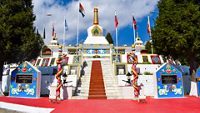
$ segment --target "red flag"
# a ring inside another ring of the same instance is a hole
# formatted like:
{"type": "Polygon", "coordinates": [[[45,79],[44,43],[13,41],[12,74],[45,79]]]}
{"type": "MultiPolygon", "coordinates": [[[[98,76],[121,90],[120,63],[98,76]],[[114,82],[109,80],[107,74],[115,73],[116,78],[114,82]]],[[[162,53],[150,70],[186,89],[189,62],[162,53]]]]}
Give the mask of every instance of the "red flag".
{"type": "Polygon", "coordinates": [[[147,26],[147,32],[150,33],[151,31],[149,23],[147,26]]]}
{"type": "Polygon", "coordinates": [[[148,15],[148,19],[147,30],[148,33],[151,33],[150,20],[148,15]]]}
{"type": "Polygon", "coordinates": [[[133,15],[133,24],[135,31],[137,28],[137,23],[133,15]]]}
{"type": "Polygon", "coordinates": [[[115,26],[117,29],[118,25],[118,21],[117,16],[115,11],[115,26]]]}
{"type": "Polygon", "coordinates": [[[84,18],[85,14],[85,11],[81,3],[79,3],[79,11],[82,15],[84,18]]]}

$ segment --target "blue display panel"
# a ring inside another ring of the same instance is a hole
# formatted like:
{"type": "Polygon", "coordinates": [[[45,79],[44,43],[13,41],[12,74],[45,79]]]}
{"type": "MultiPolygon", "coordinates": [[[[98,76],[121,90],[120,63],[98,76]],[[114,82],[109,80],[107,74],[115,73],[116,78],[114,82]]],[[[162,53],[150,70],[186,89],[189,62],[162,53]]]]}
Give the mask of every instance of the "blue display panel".
{"type": "Polygon", "coordinates": [[[196,72],[196,77],[199,78],[200,78],[200,67],[199,67],[196,72]]]}
{"type": "Polygon", "coordinates": [[[109,50],[105,49],[87,49],[86,52],[88,54],[109,54],[109,50]]]}
{"type": "Polygon", "coordinates": [[[200,97],[200,67],[199,67],[196,72],[197,85],[197,88],[198,94],[200,97]]]}
{"type": "Polygon", "coordinates": [[[39,75],[39,70],[36,70],[30,63],[24,62],[24,63],[20,65],[13,71],[11,75],[11,79],[9,93],[10,96],[21,97],[38,97],[40,92],[39,93],[40,87],[40,83],[41,75],[39,75]]]}
{"type": "Polygon", "coordinates": [[[179,97],[183,97],[184,95],[183,83],[182,74],[179,70],[172,65],[170,64],[164,64],[164,66],[163,66],[156,72],[157,86],[157,92],[158,98],[166,98],[179,97]]]}

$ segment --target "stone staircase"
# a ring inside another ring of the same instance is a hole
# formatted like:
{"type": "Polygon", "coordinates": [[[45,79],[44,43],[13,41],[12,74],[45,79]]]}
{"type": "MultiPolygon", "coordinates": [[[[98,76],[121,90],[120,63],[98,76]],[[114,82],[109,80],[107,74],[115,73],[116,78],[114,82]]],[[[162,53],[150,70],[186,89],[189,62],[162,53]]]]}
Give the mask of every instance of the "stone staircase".
{"type": "MultiPolygon", "coordinates": [[[[114,76],[113,71],[113,67],[111,61],[110,63],[110,59],[106,59],[108,60],[100,60],[101,64],[102,71],[104,84],[105,93],[107,97],[107,99],[121,99],[123,98],[121,92],[120,87],[118,87],[117,80],[117,76],[114,76]]],[[[73,95],[72,99],[88,99],[89,95],[91,76],[92,64],[92,60],[86,60],[87,64],[87,65],[84,69],[85,73],[80,79],[79,83],[74,96],[73,95]]],[[[92,92],[91,95],[96,94],[101,94],[99,95],[105,94],[101,92],[103,91],[97,90],[99,91],[92,92]]],[[[93,90],[95,90],[94,88],[93,90]]]]}
{"type": "Polygon", "coordinates": [[[87,62],[86,60],[87,65],[84,69],[85,73],[84,76],[83,74],[79,81],[78,86],[73,97],[71,98],[74,99],[88,99],[89,93],[90,80],[91,76],[90,77],[91,73],[92,61],[88,60],[87,62]]]}
{"type": "Polygon", "coordinates": [[[102,60],[101,62],[103,73],[104,82],[106,93],[107,99],[118,99],[122,98],[121,90],[120,89],[117,82],[117,75],[116,77],[113,73],[113,66],[111,62],[109,61],[111,60],[102,60]]]}

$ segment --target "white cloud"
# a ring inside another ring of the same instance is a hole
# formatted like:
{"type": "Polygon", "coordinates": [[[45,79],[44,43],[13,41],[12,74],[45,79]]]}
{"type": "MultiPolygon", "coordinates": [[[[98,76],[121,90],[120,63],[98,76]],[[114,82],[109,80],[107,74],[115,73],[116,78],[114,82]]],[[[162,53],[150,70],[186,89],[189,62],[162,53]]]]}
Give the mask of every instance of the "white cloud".
{"type": "MultiPolygon", "coordinates": [[[[80,18],[79,21],[79,31],[82,32],[87,32],[87,28],[92,25],[93,19],[93,9],[94,7],[98,7],[99,11],[99,22],[101,26],[109,32],[111,32],[115,30],[114,25],[114,13],[116,9],[118,17],[119,24],[119,28],[122,28],[126,26],[131,24],[131,17],[133,13],[138,22],[141,18],[146,17],[150,12],[154,10],[159,0],[81,0],[82,5],[83,4],[85,11],[86,15],[83,19],[79,13],[80,18]]],[[[45,26],[46,32],[46,36],[45,43],[47,44],[50,42],[51,38],[52,24],[54,24],[56,33],[59,40],[62,40],[64,28],[64,17],[66,18],[68,25],[69,29],[66,34],[66,41],[74,40],[76,39],[77,29],[78,7],[78,2],[76,1],[71,2],[64,6],[59,4],[54,1],[56,0],[33,0],[34,10],[36,17],[35,25],[38,29],[41,35],[43,34],[43,29],[45,26]],[[52,14],[52,16],[47,16],[47,14],[52,14]]]]}

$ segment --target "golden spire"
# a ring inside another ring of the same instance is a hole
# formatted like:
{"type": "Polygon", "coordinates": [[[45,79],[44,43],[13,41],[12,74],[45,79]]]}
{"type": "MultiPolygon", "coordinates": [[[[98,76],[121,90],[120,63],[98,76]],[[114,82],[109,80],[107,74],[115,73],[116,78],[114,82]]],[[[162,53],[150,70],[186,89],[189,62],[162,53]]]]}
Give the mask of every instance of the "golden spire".
{"type": "Polygon", "coordinates": [[[99,24],[98,15],[98,8],[94,8],[94,18],[93,23],[94,25],[98,25],[99,24]]]}

